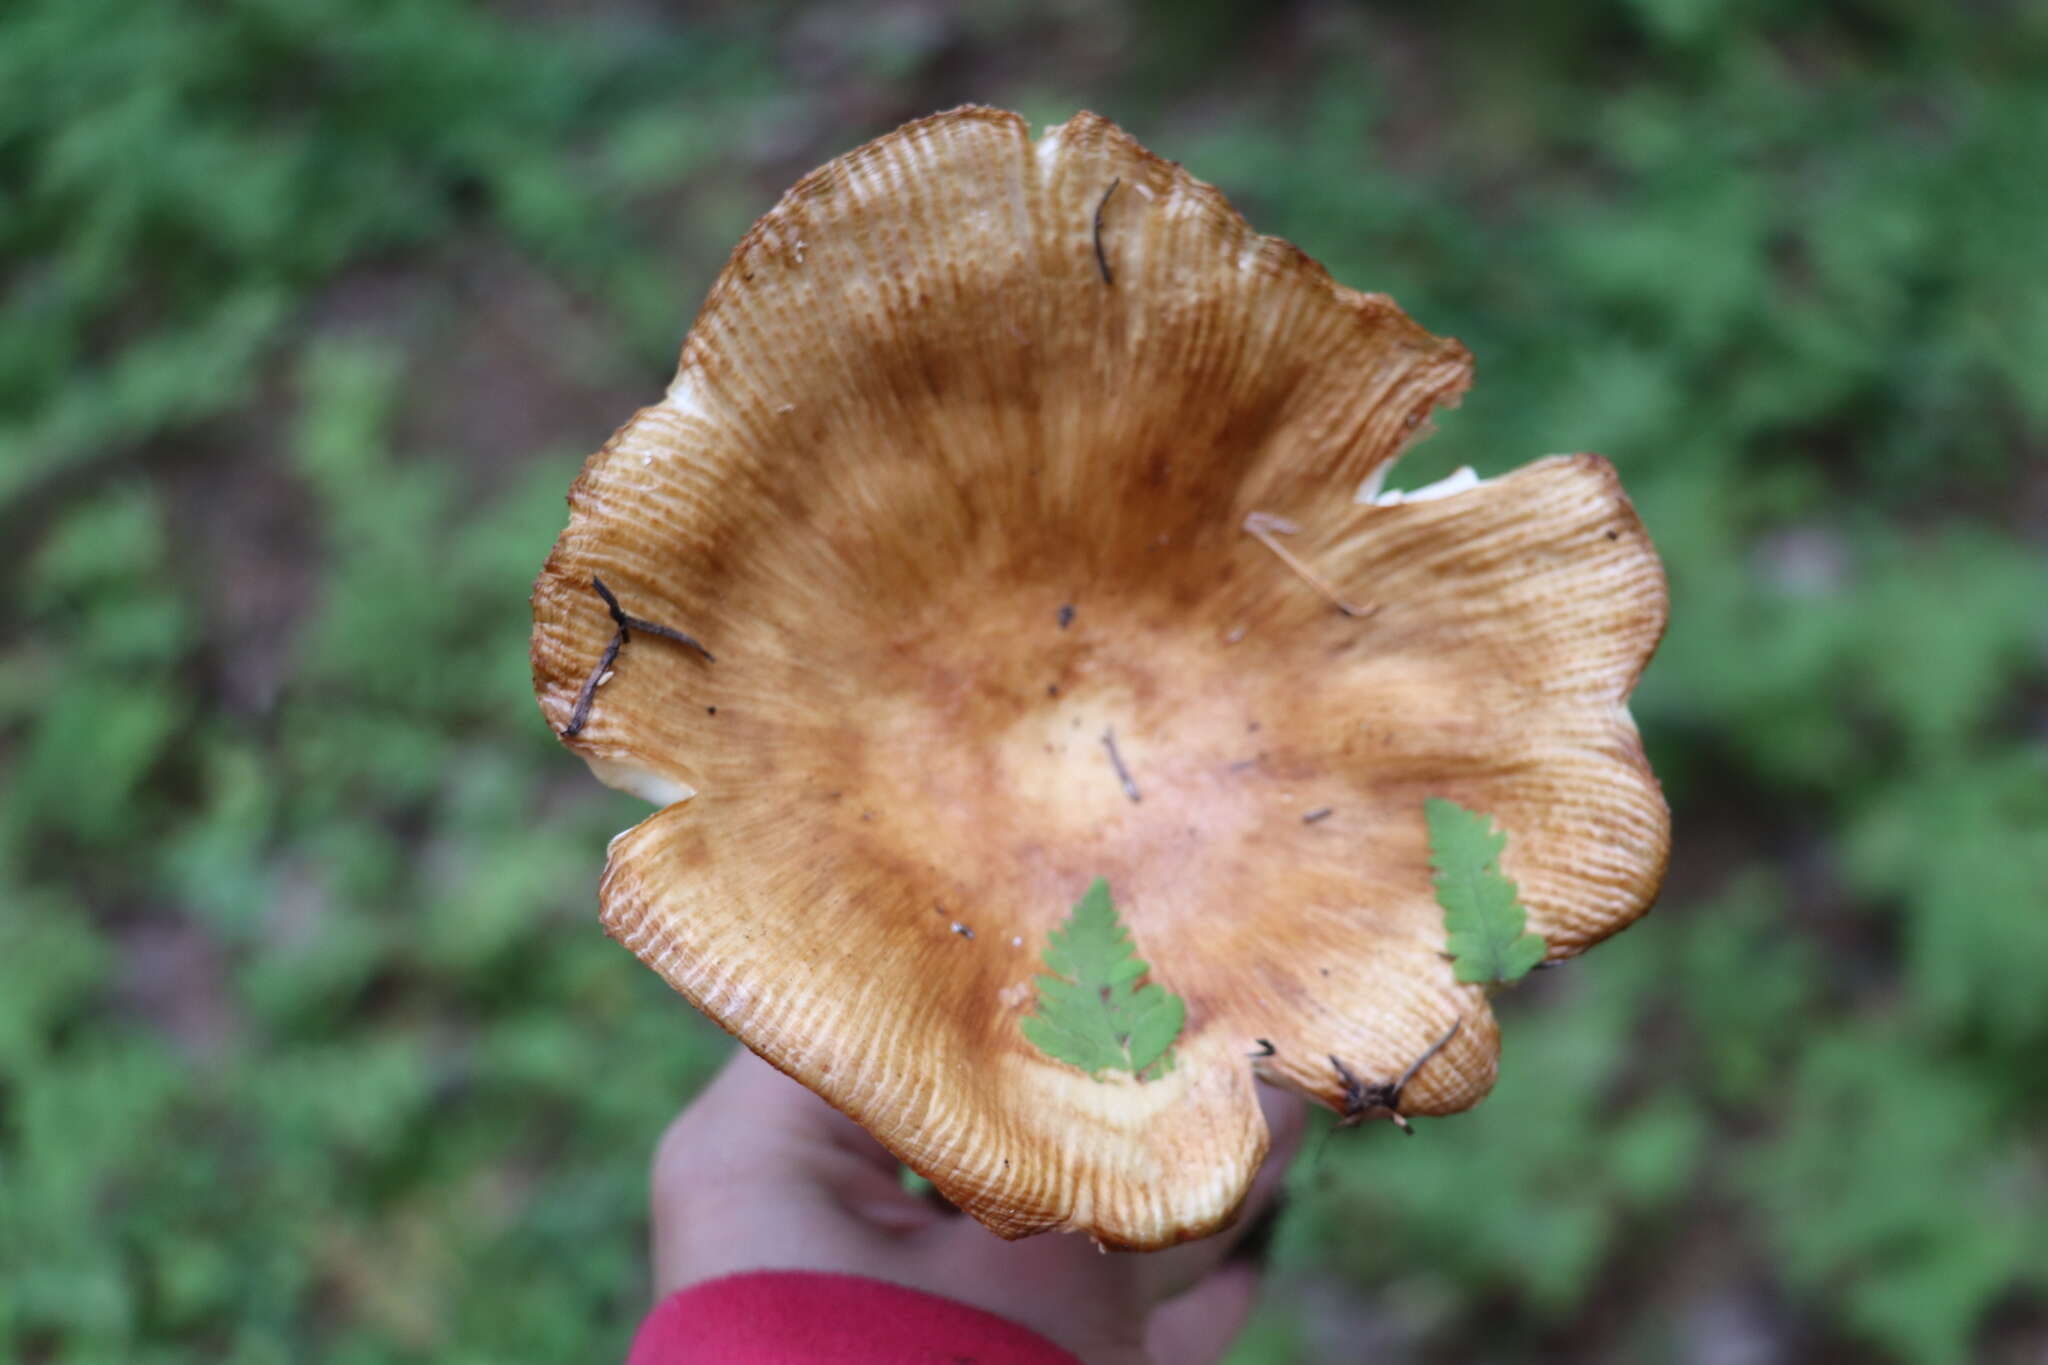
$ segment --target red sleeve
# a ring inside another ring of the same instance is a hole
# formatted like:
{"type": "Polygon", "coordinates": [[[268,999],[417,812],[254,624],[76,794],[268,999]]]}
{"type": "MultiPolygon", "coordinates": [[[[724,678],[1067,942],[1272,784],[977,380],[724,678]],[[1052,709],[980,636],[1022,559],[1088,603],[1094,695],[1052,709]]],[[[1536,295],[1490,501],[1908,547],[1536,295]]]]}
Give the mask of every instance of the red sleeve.
{"type": "Polygon", "coordinates": [[[949,1365],[964,1360],[980,1365],[1081,1365],[1077,1358],[1030,1330],[991,1313],[927,1293],[859,1276],[813,1272],[750,1272],[687,1287],[660,1303],[643,1323],[630,1352],[628,1365],[949,1365]]]}

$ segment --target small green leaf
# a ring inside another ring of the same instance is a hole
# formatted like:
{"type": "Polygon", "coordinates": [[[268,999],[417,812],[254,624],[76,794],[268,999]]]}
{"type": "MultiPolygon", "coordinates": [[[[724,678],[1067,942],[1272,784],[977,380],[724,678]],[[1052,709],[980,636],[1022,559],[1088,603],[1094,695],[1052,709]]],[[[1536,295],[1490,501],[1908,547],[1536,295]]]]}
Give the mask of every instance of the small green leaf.
{"type": "Polygon", "coordinates": [[[1106,1069],[1126,1070],[1144,1080],[1171,1067],[1170,1049],[1185,1023],[1185,1002],[1156,983],[1134,985],[1149,969],[1134,953],[1130,938],[1114,908],[1106,879],[1097,877],[1060,927],[1051,930],[1043,962],[1052,974],[1036,977],[1036,1013],[1021,1020],[1026,1038],[1043,1053],[1094,1075],[1106,1069]]]}
{"type": "Polygon", "coordinates": [[[1526,930],[1526,911],[1517,898],[1517,885],[1499,871],[1498,860],[1508,838],[1486,815],[1470,811],[1445,798],[1429,798],[1424,804],[1437,899],[1442,908],[1456,980],[1469,983],[1517,981],[1543,959],[1548,949],[1543,938],[1526,930]]]}

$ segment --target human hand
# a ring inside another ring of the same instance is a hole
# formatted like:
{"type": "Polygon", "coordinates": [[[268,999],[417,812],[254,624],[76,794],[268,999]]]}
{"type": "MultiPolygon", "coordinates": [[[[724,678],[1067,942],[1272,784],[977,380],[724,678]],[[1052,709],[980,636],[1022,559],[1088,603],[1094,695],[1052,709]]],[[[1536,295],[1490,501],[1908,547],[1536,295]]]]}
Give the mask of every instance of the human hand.
{"type": "Polygon", "coordinates": [[[967,1303],[1024,1325],[1095,1365],[1214,1365],[1240,1331],[1254,1303],[1258,1272],[1247,1263],[1222,1264],[1238,1233],[1270,1205],[1299,1142],[1306,1118],[1300,1101],[1264,1086],[1258,1088],[1272,1136],[1271,1150],[1235,1227],[1208,1239],[1153,1253],[1102,1253],[1086,1238],[1051,1234],[1008,1243],[972,1220],[903,1189],[896,1159],[850,1119],[743,1048],[662,1136],[652,1178],[652,1249],[657,1300],[692,1284],[751,1269],[809,1270],[867,1275],[967,1303]]]}

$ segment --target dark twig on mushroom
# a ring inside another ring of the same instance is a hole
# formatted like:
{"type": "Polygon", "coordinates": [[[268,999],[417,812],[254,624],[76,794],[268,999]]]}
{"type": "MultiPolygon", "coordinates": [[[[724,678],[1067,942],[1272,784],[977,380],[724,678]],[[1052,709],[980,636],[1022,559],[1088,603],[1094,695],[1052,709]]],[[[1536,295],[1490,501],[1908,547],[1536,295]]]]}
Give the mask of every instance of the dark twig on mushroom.
{"type": "Polygon", "coordinates": [[[1334,1054],[1329,1059],[1344,1086],[1342,1113],[1338,1126],[1350,1126],[1373,1114],[1384,1112],[1406,1133],[1412,1136],[1414,1130],[1399,1111],[1404,1090],[1420,1069],[1452,1041],[1462,1026],[1462,1017],[1454,1022],[1449,1031],[1429,1048],[1397,1079],[1391,1082],[1361,1083],[1334,1054]]]}
{"type": "Polygon", "coordinates": [[[693,637],[677,629],[625,613],[615,596],[599,578],[593,575],[593,586],[606,603],[612,618],[622,631],[637,631],[666,638],[682,644],[698,653],[708,662],[715,662],[715,656],[700,642],[693,637]]]}
{"type": "Polygon", "coordinates": [[[628,616],[625,621],[631,630],[670,639],[698,653],[708,662],[715,662],[715,656],[700,642],[693,637],[676,629],[638,617],[628,616]]]}
{"type": "Polygon", "coordinates": [[[598,576],[592,575],[592,586],[605,604],[616,628],[598,663],[580,690],[569,723],[560,733],[565,738],[575,737],[585,727],[598,689],[609,677],[620,652],[634,630],[679,642],[699,654],[708,662],[715,661],[712,653],[696,639],[676,629],[625,613],[616,596],[598,576]]]}
{"type": "Polygon", "coordinates": [[[625,628],[620,627],[608,643],[599,662],[579,691],[570,722],[561,732],[564,738],[575,737],[587,722],[597,689],[608,676],[626,638],[625,628]]]}
{"type": "Polygon", "coordinates": [[[1134,803],[1140,802],[1142,798],[1138,787],[1123,760],[1117,747],[1112,727],[1105,730],[1102,740],[1116,775],[1126,796],[1134,803]]]}
{"type": "Polygon", "coordinates": [[[1334,807],[1325,806],[1316,808],[1307,812],[1301,817],[1304,824],[1314,824],[1326,819],[1334,813],[1334,807]]]}
{"type": "Polygon", "coordinates": [[[1093,218],[1093,240],[1095,255],[1102,280],[1105,285],[1113,285],[1113,275],[1102,242],[1103,216],[1108,202],[1120,184],[1120,177],[1112,179],[1097,205],[1093,218]]]}
{"type": "Polygon", "coordinates": [[[1259,1046],[1261,1050],[1246,1055],[1253,1058],[1263,1058],[1277,1055],[1277,1048],[1270,1040],[1262,1038],[1253,1039],[1259,1046]]]}
{"type": "Polygon", "coordinates": [[[1254,511],[1247,514],[1242,528],[1261,542],[1299,576],[1347,617],[1361,618],[1372,615],[1380,609],[1378,605],[1359,607],[1348,602],[1324,579],[1273,537],[1277,534],[1295,534],[1300,528],[1296,523],[1271,513],[1254,511]]]}

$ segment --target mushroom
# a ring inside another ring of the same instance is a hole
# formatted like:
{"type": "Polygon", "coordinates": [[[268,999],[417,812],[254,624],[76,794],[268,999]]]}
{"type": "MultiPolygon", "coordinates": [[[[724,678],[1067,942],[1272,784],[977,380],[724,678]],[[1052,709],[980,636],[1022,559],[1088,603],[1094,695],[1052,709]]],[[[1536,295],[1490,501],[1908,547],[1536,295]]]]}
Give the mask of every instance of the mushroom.
{"type": "Polygon", "coordinates": [[[1491,815],[1511,836],[1503,861],[1553,959],[1572,956],[1641,915],[1662,881],[1669,816],[1625,703],[1663,628],[1668,600],[1660,565],[1608,462],[1580,454],[1398,500],[1377,494],[1386,469],[1469,382],[1468,352],[1421,329],[1385,297],[1346,290],[1292,244],[1253,233],[1220,193],[1085,112],[1034,141],[1017,115],[969,107],[911,123],[805,176],[744,237],[709,293],[668,390],[588,460],[533,595],[532,667],[542,713],[562,733],[588,686],[595,697],[567,744],[603,779],[662,807],[612,842],[600,889],[604,927],[712,1019],[859,1122],[955,1204],[1008,1238],[1067,1228],[1120,1248],[1152,1249],[1213,1232],[1231,1220],[1267,1147],[1254,1082],[1285,1086],[1352,1118],[1449,1114],[1478,1102],[1495,1078],[1499,1034],[1483,988],[1455,980],[1429,870],[1422,803],[1438,795],[1491,815]],[[1096,876],[1106,876],[1139,953],[1188,1011],[1170,1071],[1092,1076],[1036,1050],[1021,1031],[1047,936],[1096,876]],[[628,626],[687,632],[694,650],[628,626]]]}

